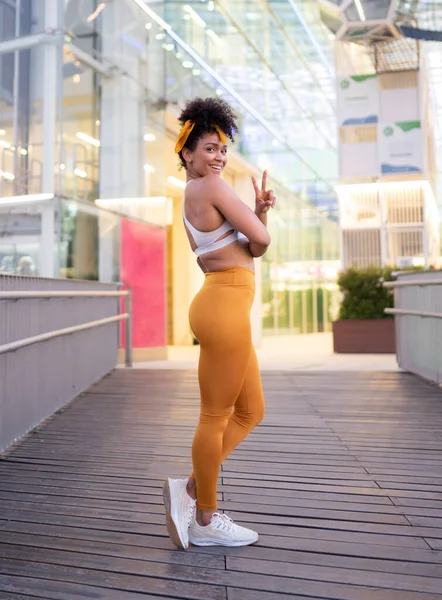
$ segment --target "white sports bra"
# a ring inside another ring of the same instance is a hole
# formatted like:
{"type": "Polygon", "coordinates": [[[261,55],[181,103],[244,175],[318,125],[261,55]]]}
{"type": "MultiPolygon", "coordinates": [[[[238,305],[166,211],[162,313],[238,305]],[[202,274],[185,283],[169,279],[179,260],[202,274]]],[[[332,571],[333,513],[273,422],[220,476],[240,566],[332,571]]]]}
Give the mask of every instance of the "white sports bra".
{"type": "Polygon", "coordinates": [[[237,230],[225,219],[223,223],[216,229],[211,231],[205,232],[200,231],[191,224],[185,216],[184,211],[184,198],[183,196],[182,208],[182,212],[184,223],[191,234],[196,245],[194,252],[197,257],[222,248],[233,243],[241,238],[246,238],[246,236],[237,230]],[[224,238],[220,239],[226,232],[232,232],[224,238]]]}
{"type": "Polygon", "coordinates": [[[241,237],[245,238],[246,236],[239,232],[225,219],[221,226],[215,230],[207,232],[202,232],[196,229],[187,219],[184,214],[184,201],[183,204],[183,219],[185,224],[192,236],[196,245],[194,252],[197,258],[202,255],[222,248],[235,242],[241,237]],[[223,235],[230,231],[230,235],[220,239],[223,235]]]}

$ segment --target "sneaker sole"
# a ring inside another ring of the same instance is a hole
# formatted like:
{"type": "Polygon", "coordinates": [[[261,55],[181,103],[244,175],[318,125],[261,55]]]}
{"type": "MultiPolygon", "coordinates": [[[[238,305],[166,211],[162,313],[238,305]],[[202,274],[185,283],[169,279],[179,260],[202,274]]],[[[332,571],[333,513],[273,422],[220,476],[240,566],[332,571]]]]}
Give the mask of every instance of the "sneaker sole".
{"type": "Polygon", "coordinates": [[[189,541],[192,545],[197,546],[215,546],[234,547],[238,547],[251,545],[257,543],[259,539],[258,536],[255,540],[249,541],[242,541],[230,542],[219,540],[195,540],[189,537],[189,541]]]}
{"type": "Polygon", "coordinates": [[[166,513],[166,527],[170,538],[173,543],[178,549],[185,550],[187,549],[183,542],[181,538],[177,527],[172,517],[171,512],[171,496],[170,489],[169,480],[166,480],[163,487],[163,494],[164,502],[166,513]]]}

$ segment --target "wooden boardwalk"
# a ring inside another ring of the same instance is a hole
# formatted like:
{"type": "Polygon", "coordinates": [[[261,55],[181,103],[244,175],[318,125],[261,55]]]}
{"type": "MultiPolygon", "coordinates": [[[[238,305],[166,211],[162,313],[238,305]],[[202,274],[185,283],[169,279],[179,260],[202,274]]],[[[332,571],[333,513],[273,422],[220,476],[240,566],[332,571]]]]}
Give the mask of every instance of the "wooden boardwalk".
{"type": "Polygon", "coordinates": [[[191,548],[186,553],[175,550],[166,536],[161,491],[164,475],[186,476],[190,468],[190,446],[198,411],[198,392],[195,372],[123,370],[113,373],[27,438],[0,461],[0,600],[44,599],[49,600],[138,600],[156,598],[212,600],[271,600],[322,599],[345,600],[442,600],[442,391],[405,373],[268,373],[263,376],[268,408],[265,421],[222,467],[219,505],[239,522],[256,528],[260,534],[259,545],[239,549],[191,548]]]}

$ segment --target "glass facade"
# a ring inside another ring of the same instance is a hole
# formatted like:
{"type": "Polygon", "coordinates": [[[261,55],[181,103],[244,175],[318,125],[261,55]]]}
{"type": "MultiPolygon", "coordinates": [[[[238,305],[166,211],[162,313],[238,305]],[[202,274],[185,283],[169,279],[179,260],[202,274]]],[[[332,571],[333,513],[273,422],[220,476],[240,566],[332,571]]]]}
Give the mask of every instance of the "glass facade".
{"type": "MultiPolygon", "coordinates": [[[[147,262],[157,261],[149,277],[163,283],[169,343],[188,343],[189,337],[179,299],[184,289],[184,304],[200,283],[181,233],[180,203],[184,173],[178,170],[173,150],[177,129],[176,117],[183,102],[197,95],[222,97],[234,106],[239,118],[241,132],[233,148],[225,179],[244,197],[250,196],[249,176],[267,168],[279,202],[268,223],[274,243],[262,262],[262,322],[268,333],[327,331],[334,312],[339,253],[335,189],[338,169],[332,44],[311,2],[289,0],[264,3],[253,0],[197,1],[192,2],[129,0],[98,3],[93,0],[0,0],[0,268],[9,272],[30,267],[40,275],[117,280],[129,277],[133,286],[138,282],[125,257],[145,256],[147,262]],[[144,234],[156,252],[149,254],[141,242],[144,234]]],[[[137,263],[138,278],[144,271],[143,263],[137,263]]]]}

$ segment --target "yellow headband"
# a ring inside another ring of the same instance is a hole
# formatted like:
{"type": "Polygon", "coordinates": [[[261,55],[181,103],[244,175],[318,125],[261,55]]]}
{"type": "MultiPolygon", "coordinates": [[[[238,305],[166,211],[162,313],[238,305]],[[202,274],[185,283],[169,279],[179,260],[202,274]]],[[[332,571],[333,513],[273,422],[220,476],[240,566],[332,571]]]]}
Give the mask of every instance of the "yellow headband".
{"type": "MultiPolygon", "coordinates": [[[[195,121],[187,120],[183,126],[178,136],[175,148],[175,152],[179,153],[185,145],[190,134],[195,126],[195,121]]],[[[221,143],[226,144],[227,142],[227,137],[225,133],[217,125],[213,124],[212,126],[216,131],[220,137],[221,143]]]]}

